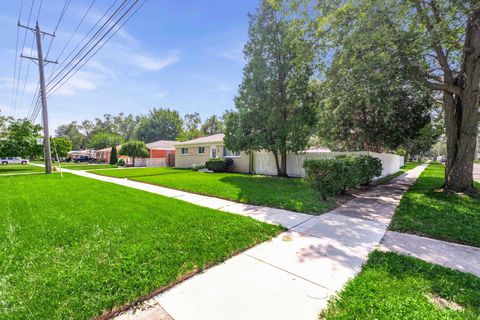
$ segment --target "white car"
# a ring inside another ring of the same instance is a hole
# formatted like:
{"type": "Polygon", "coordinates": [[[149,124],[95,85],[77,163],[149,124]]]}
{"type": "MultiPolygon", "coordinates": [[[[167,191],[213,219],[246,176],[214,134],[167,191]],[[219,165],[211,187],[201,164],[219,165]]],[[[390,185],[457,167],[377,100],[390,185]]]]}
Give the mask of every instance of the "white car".
{"type": "Polygon", "coordinates": [[[15,164],[20,164],[24,165],[28,164],[28,160],[27,159],[23,159],[19,157],[11,157],[7,158],[0,158],[0,161],[2,165],[15,164]]]}

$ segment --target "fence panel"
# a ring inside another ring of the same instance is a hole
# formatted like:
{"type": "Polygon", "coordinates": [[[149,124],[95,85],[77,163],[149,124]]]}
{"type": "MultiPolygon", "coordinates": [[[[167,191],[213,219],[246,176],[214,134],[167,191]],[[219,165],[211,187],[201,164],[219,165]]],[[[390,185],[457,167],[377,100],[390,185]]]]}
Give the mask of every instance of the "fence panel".
{"type": "MultiPolygon", "coordinates": [[[[294,154],[290,152],[287,156],[287,174],[292,177],[302,177],[306,175],[303,166],[303,162],[308,159],[326,159],[333,158],[340,155],[368,155],[368,154],[381,160],[383,169],[381,177],[397,172],[403,164],[403,157],[393,154],[366,152],[368,151],[359,151],[355,152],[329,152],[307,153],[294,154]]],[[[259,151],[261,152],[255,152],[253,156],[253,169],[255,173],[265,175],[277,175],[277,171],[274,157],[271,152],[259,151]]]]}

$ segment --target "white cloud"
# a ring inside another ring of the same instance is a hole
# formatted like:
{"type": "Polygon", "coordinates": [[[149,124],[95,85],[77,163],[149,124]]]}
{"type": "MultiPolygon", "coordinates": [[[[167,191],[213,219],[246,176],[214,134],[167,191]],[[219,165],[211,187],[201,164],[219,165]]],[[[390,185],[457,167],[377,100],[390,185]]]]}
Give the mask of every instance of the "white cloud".
{"type": "Polygon", "coordinates": [[[176,62],[180,59],[178,52],[174,52],[165,57],[155,57],[151,55],[139,54],[134,53],[128,55],[128,61],[129,61],[136,66],[145,70],[152,71],[158,71],[176,62]]]}
{"type": "Polygon", "coordinates": [[[68,82],[55,93],[57,95],[68,96],[72,96],[78,93],[85,91],[90,91],[95,89],[99,86],[97,85],[101,79],[98,75],[88,72],[83,71],[79,71],[75,76],[71,78],[68,82]]]}

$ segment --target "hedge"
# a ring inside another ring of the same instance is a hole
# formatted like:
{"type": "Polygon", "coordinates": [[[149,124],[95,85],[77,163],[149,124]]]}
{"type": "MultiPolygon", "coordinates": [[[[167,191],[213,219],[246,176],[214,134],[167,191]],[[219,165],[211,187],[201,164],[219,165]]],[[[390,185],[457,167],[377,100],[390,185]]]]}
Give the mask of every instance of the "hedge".
{"type": "Polygon", "coordinates": [[[207,169],[216,172],[226,172],[228,169],[233,163],[233,159],[229,158],[212,158],[205,162],[205,164],[207,169]]]}
{"type": "Polygon", "coordinates": [[[361,185],[369,184],[375,176],[380,176],[382,172],[382,165],[379,159],[369,156],[363,155],[359,156],[347,155],[342,155],[332,159],[310,160],[306,160],[303,165],[306,173],[305,179],[319,194],[322,199],[326,199],[327,196],[336,196],[343,193],[347,190],[357,188],[361,185]]]}

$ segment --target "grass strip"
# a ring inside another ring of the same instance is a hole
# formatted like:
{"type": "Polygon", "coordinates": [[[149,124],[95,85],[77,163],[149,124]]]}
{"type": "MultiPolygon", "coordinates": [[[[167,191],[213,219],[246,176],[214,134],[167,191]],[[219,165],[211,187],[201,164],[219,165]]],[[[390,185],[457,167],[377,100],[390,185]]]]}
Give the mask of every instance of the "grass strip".
{"type": "Polygon", "coordinates": [[[134,189],[67,174],[62,178],[56,174],[50,175],[10,176],[0,179],[0,204],[0,319],[89,319],[136,300],[191,273],[224,260],[238,252],[272,237],[282,231],[280,227],[262,223],[250,218],[210,209],[134,189]]]}
{"type": "Polygon", "coordinates": [[[480,278],[470,274],[464,273],[428,263],[421,260],[392,253],[374,251],[360,274],[348,283],[337,299],[331,301],[321,317],[329,320],[350,319],[413,319],[424,320],[453,319],[480,319],[480,278]]]}
{"type": "Polygon", "coordinates": [[[480,247],[480,199],[471,197],[466,195],[452,194],[448,194],[439,190],[444,182],[444,164],[434,163],[428,166],[407,193],[403,197],[400,204],[397,209],[389,228],[391,230],[421,235],[448,241],[480,247]]]}

